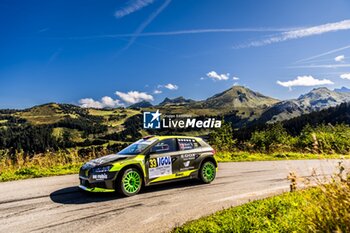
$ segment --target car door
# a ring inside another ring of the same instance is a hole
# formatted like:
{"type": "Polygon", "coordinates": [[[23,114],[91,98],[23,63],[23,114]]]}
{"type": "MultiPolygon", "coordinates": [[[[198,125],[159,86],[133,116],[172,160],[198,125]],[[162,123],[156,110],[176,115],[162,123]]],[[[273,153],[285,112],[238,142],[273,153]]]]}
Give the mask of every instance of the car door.
{"type": "Polygon", "coordinates": [[[169,139],[164,139],[156,143],[155,145],[151,147],[149,155],[146,164],[147,171],[148,183],[151,183],[163,181],[170,179],[179,172],[179,162],[180,154],[178,150],[178,146],[177,142],[175,138],[169,139]]]}
{"type": "Polygon", "coordinates": [[[190,138],[178,138],[178,145],[180,154],[179,161],[179,171],[182,172],[197,169],[199,168],[199,161],[198,161],[202,150],[199,143],[194,139],[190,138]]]}

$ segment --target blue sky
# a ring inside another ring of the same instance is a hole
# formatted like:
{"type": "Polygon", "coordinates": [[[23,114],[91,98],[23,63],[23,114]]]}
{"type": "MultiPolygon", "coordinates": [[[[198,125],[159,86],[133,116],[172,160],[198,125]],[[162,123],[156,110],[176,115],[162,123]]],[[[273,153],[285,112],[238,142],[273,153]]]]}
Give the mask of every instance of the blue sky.
{"type": "Polygon", "coordinates": [[[310,0],[286,1],[270,0],[266,1],[252,0],[233,1],[229,0],[116,0],[112,1],[82,0],[54,0],[50,1],[32,0],[25,1],[13,0],[1,0],[0,5],[0,108],[23,108],[50,102],[71,103],[85,106],[106,107],[132,104],[141,100],[149,100],[153,103],[157,103],[168,97],[186,96],[186,98],[203,99],[238,84],[246,86],[263,94],[282,99],[294,98],[316,87],[325,86],[331,89],[343,86],[350,87],[350,2],[345,0],[310,0]]]}

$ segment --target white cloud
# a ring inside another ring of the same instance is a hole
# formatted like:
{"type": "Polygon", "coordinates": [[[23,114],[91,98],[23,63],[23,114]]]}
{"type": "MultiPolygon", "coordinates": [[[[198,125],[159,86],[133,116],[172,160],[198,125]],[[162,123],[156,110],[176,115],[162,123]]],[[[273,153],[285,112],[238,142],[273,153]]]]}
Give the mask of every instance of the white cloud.
{"type": "Polygon", "coordinates": [[[344,61],[345,57],[344,55],[340,55],[338,56],[337,56],[333,59],[337,62],[341,62],[344,61]]]}
{"type": "Polygon", "coordinates": [[[133,1],[129,1],[127,5],[121,9],[117,10],[115,14],[115,15],[117,18],[121,18],[137,11],[138,11],[151,4],[154,3],[154,0],[131,0],[133,1]]]}
{"type": "Polygon", "coordinates": [[[325,79],[319,80],[321,79],[317,79],[311,76],[298,76],[296,79],[284,82],[280,81],[277,81],[277,84],[281,85],[281,86],[290,88],[294,86],[310,86],[325,85],[334,84],[331,80],[325,79]]]}
{"type": "Polygon", "coordinates": [[[320,35],[325,33],[334,32],[342,30],[349,30],[350,28],[350,20],[344,20],[334,23],[329,23],[312,27],[305,28],[294,30],[283,32],[277,35],[271,36],[269,38],[258,41],[254,41],[250,43],[244,45],[238,46],[235,48],[254,47],[267,45],[269,44],[281,42],[289,40],[302,38],[316,35],[320,35]]]}
{"type": "Polygon", "coordinates": [[[205,80],[205,78],[203,77],[201,77],[200,80],[205,80]]]}
{"type": "Polygon", "coordinates": [[[154,92],[152,93],[157,94],[161,94],[163,92],[160,90],[154,90],[154,92]]]}
{"type": "Polygon", "coordinates": [[[115,100],[108,96],[106,96],[101,99],[102,104],[106,107],[111,107],[111,108],[119,106],[120,106],[123,104],[119,101],[121,100],[115,100]]]}
{"type": "Polygon", "coordinates": [[[115,94],[120,97],[123,101],[129,104],[132,104],[137,103],[143,100],[148,101],[152,101],[154,100],[153,96],[148,94],[144,92],[132,91],[130,91],[126,93],[121,92],[117,91],[116,92],[115,94]]]}
{"type": "Polygon", "coordinates": [[[81,107],[86,108],[112,108],[122,106],[124,105],[119,101],[121,100],[114,100],[110,97],[106,96],[102,98],[101,101],[98,101],[91,98],[86,98],[79,100],[81,107]]]}
{"type": "Polygon", "coordinates": [[[164,87],[170,90],[177,90],[178,88],[178,86],[174,84],[169,83],[169,84],[164,85],[164,87]]]}
{"type": "Polygon", "coordinates": [[[102,103],[91,98],[86,98],[79,100],[80,105],[81,103],[81,107],[86,108],[103,108],[103,107],[102,103]]]}
{"type": "Polygon", "coordinates": [[[350,80],[350,73],[343,73],[345,74],[341,74],[340,77],[340,78],[345,79],[346,79],[350,80]]]}
{"type": "Polygon", "coordinates": [[[239,78],[237,77],[232,77],[233,80],[239,80],[239,78]]]}
{"type": "Polygon", "coordinates": [[[229,75],[229,73],[225,74],[219,74],[215,71],[211,71],[209,72],[205,75],[208,75],[206,76],[214,80],[228,80],[229,78],[230,73],[229,75]]]}
{"type": "MultiPolygon", "coordinates": [[[[174,84],[168,83],[169,84],[161,85],[160,84],[158,85],[157,86],[158,89],[165,88],[171,90],[177,90],[179,87],[178,86],[174,84]]],[[[161,91],[160,89],[159,91],[161,91]]]]}

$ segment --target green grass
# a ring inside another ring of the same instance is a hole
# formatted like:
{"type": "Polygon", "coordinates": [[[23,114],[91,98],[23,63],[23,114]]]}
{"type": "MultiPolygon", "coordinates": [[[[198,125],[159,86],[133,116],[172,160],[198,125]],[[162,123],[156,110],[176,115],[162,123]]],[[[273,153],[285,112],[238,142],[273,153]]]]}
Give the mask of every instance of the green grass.
{"type": "Polygon", "coordinates": [[[262,161],[285,160],[292,160],[315,159],[338,159],[340,158],[349,159],[350,155],[330,154],[316,154],[308,153],[286,152],[277,152],[269,154],[263,153],[253,153],[241,151],[237,152],[223,152],[219,151],[214,155],[218,162],[233,162],[256,161],[262,161]]]}
{"type": "Polygon", "coordinates": [[[117,127],[121,128],[118,130],[122,130],[122,125],[125,121],[128,118],[141,113],[140,111],[131,109],[115,109],[111,110],[95,109],[89,109],[89,114],[90,114],[94,116],[102,116],[104,119],[103,125],[104,124],[111,127],[117,127]],[[123,115],[123,114],[127,115],[121,119],[117,120],[109,120],[107,119],[111,116],[118,116],[123,115]]]}
{"type": "Polygon", "coordinates": [[[350,232],[350,211],[349,207],[350,199],[350,177],[348,172],[345,172],[344,167],[339,167],[339,173],[333,176],[328,182],[324,183],[324,180],[314,177],[314,180],[318,186],[304,190],[289,193],[285,193],[281,195],[264,199],[258,200],[217,212],[211,215],[192,221],[186,223],[182,226],[173,229],[173,232],[179,233],[190,232],[330,232],[350,232]]]}
{"type": "Polygon", "coordinates": [[[19,112],[18,112],[13,115],[24,119],[25,119],[34,125],[47,124],[52,124],[57,122],[63,119],[68,114],[63,114],[60,108],[57,104],[46,104],[48,105],[44,105],[31,108],[29,111],[19,112]]]}
{"type": "Polygon", "coordinates": [[[186,232],[307,232],[308,228],[306,215],[304,214],[304,210],[309,204],[308,200],[320,190],[316,189],[309,189],[309,190],[287,193],[277,196],[251,202],[244,205],[223,210],[209,216],[205,217],[189,222],[182,226],[174,229],[173,232],[179,233],[186,232]]]}
{"type": "Polygon", "coordinates": [[[10,169],[2,171],[0,171],[0,182],[1,182],[24,179],[41,177],[54,176],[59,175],[74,174],[78,173],[79,169],[82,165],[82,163],[74,163],[76,164],[59,165],[55,165],[51,167],[47,167],[37,166],[39,165],[25,167],[17,169],[10,169]]]}

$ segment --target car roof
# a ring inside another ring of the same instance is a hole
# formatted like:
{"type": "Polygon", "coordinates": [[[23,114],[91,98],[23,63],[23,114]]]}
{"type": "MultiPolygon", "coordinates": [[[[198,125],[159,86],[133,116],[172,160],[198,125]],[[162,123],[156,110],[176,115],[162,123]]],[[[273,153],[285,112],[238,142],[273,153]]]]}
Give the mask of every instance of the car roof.
{"type": "Polygon", "coordinates": [[[164,136],[156,135],[150,135],[143,138],[146,139],[156,139],[161,140],[174,138],[178,138],[191,139],[202,140],[201,138],[197,137],[189,136],[173,135],[164,136]]]}

